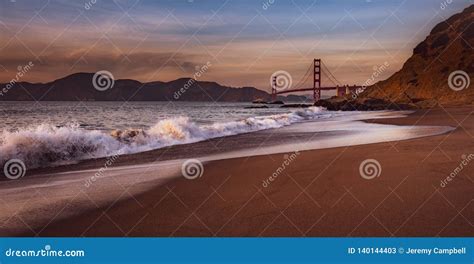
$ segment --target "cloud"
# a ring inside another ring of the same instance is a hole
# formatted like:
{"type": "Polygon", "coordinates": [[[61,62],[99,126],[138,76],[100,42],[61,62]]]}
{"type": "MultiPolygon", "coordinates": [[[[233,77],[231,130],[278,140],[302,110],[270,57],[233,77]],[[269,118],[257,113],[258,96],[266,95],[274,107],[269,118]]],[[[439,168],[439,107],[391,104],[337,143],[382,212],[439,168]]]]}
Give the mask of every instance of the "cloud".
{"type": "Polygon", "coordinates": [[[139,51],[128,54],[118,52],[112,49],[97,49],[89,50],[85,48],[74,49],[67,47],[57,47],[48,49],[37,58],[26,49],[21,46],[14,45],[4,49],[0,55],[0,81],[9,80],[16,70],[19,65],[24,65],[31,61],[35,64],[34,72],[41,72],[41,75],[30,74],[28,80],[39,81],[49,81],[70,74],[77,72],[95,72],[101,70],[106,70],[121,78],[135,78],[140,75],[144,79],[151,78],[158,71],[173,73],[177,76],[186,76],[195,71],[195,67],[203,64],[195,61],[200,57],[190,54],[166,52],[139,51]]]}
{"type": "MultiPolygon", "coordinates": [[[[25,77],[25,81],[46,82],[77,72],[111,71],[116,78],[128,78],[143,81],[167,81],[182,77],[191,77],[196,67],[212,60],[213,67],[203,79],[234,86],[254,86],[268,90],[268,78],[275,70],[286,70],[292,73],[296,79],[305,72],[314,57],[321,58],[333,67],[337,77],[350,83],[362,83],[372,72],[372,67],[389,60],[391,65],[387,75],[397,70],[411,53],[414,46],[428,33],[432,23],[437,22],[439,17],[425,25],[439,8],[439,3],[421,0],[415,1],[321,1],[277,1],[267,9],[262,9],[262,2],[249,0],[151,1],[144,0],[98,1],[89,9],[84,9],[84,2],[23,0],[6,3],[0,19],[0,82],[8,81],[15,75],[18,66],[33,61],[36,67],[25,77]]],[[[446,17],[464,7],[465,2],[454,3],[440,14],[446,17]]]]}

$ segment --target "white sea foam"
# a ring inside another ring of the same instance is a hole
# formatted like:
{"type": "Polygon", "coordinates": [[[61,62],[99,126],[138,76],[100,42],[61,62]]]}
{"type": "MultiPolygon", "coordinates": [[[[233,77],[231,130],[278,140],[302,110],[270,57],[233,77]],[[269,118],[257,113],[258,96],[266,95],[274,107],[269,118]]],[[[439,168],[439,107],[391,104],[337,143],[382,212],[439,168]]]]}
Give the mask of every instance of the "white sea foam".
{"type": "Polygon", "coordinates": [[[0,165],[11,159],[20,159],[24,161],[28,168],[42,167],[75,162],[86,159],[102,157],[120,154],[127,154],[140,152],[172,145],[190,143],[218,137],[233,135],[286,126],[298,122],[319,118],[326,118],[339,114],[329,112],[317,107],[312,107],[303,110],[299,110],[289,113],[266,116],[252,117],[237,121],[232,121],[207,125],[199,125],[185,117],[180,117],[162,120],[145,130],[116,131],[114,135],[101,131],[81,129],[76,123],[61,127],[57,127],[51,124],[43,124],[36,127],[13,132],[5,131],[0,134],[0,165]]]}

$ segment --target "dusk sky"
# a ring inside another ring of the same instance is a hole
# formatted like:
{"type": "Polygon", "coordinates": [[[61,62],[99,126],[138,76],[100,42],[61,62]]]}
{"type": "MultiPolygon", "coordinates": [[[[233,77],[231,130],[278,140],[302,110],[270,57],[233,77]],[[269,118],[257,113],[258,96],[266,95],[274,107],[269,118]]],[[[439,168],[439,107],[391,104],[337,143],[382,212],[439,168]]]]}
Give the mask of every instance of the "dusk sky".
{"type": "Polygon", "coordinates": [[[21,81],[46,82],[77,72],[110,71],[116,79],[130,78],[145,82],[150,81],[168,81],[182,77],[191,77],[199,66],[209,61],[212,65],[200,80],[209,80],[232,86],[254,86],[261,89],[268,89],[270,75],[277,70],[287,70],[296,82],[305,72],[313,58],[321,58],[339,80],[349,84],[361,84],[371,76],[375,66],[388,62],[389,66],[380,78],[385,78],[401,68],[404,61],[410,56],[415,45],[426,37],[433,26],[469,5],[472,1],[449,0],[443,1],[412,0],[408,1],[397,0],[387,1],[368,0],[350,1],[314,1],[250,0],[246,1],[228,0],[110,1],[99,0],[53,1],[2,0],[0,4],[0,82],[7,82],[14,78],[18,67],[32,61],[35,65],[21,81]]]}

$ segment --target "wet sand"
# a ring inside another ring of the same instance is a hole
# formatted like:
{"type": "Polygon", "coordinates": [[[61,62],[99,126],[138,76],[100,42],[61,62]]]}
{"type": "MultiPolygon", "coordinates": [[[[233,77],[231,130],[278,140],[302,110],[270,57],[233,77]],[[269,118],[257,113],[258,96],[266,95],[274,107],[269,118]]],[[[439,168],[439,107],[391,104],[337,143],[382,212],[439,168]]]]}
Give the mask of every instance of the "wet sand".
{"type": "MultiPolygon", "coordinates": [[[[278,154],[205,162],[203,176],[192,181],[181,177],[168,179],[155,179],[135,185],[126,186],[114,203],[99,204],[93,209],[63,218],[58,208],[58,216],[43,227],[27,229],[20,235],[37,236],[474,236],[474,206],[474,160],[443,188],[439,183],[457,168],[462,160],[462,155],[474,153],[474,126],[473,107],[459,107],[415,112],[406,118],[378,120],[372,122],[401,125],[440,125],[457,127],[454,131],[442,135],[402,141],[307,151],[303,151],[282,170],[266,188],[262,183],[278,170],[287,156],[278,154]],[[360,177],[359,166],[365,159],[376,159],[381,165],[382,170],[380,176],[370,180],[360,177]]],[[[153,162],[160,156],[173,155],[173,151],[186,145],[120,158],[119,165],[153,162]]],[[[36,174],[101,167],[103,159],[66,167],[34,171],[36,174]]],[[[213,147],[219,149],[219,139],[198,143],[202,150],[212,152],[213,147]]],[[[72,197],[70,212],[79,206],[72,197]]],[[[152,168],[149,175],[159,174],[160,168],[152,168]]],[[[130,177],[142,177],[135,171],[130,171],[130,177]]],[[[21,223],[22,219],[12,219],[21,223]]]]}

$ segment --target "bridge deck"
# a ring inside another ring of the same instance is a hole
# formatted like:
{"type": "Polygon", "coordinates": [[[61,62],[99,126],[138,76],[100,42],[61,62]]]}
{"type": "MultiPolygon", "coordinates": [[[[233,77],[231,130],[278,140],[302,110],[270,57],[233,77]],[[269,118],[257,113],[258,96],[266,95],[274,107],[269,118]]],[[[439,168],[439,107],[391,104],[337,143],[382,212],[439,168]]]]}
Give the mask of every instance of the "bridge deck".
{"type": "MultiPolygon", "coordinates": [[[[281,91],[277,91],[276,94],[281,94],[295,92],[308,91],[312,91],[316,89],[312,88],[300,88],[302,89],[285,90],[281,91]]],[[[346,86],[334,86],[330,87],[321,87],[315,90],[335,90],[338,88],[345,88],[346,86]]],[[[347,86],[349,89],[357,89],[363,87],[361,86],[347,86]]]]}

